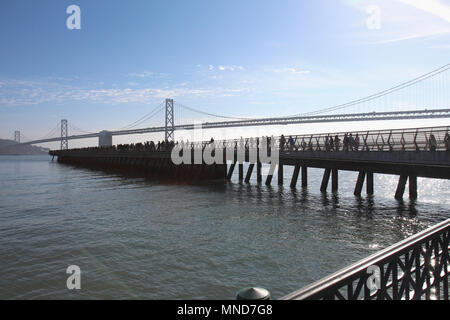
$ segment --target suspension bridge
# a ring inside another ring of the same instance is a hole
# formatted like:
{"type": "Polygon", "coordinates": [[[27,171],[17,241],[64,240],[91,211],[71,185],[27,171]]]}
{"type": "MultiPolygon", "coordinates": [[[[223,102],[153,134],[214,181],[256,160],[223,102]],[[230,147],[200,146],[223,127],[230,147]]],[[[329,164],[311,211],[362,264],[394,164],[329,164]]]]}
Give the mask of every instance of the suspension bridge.
{"type": "Polygon", "coordinates": [[[197,129],[201,124],[184,123],[178,115],[186,112],[216,119],[220,117],[221,121],[204,121],[200,126],[204,129],[210,129],[265,126],[336,122],[386,121],[392,120],[435,119],[450,117],[450,99],[448,79],[450,63],[442,67],[398,85],[365,97],[327,108],[317,108],[316,111],[281,117],[253,118],[237,117],[214,114],[190,107],[172,99],[167,99],[140,119],[118,130],[104,130],[93,132],[82,129],[65,119],[61,120],[48,134],[38,139],[27,139],[18,129],[14,134],[14,140],[18,145],[33,144],[39,144],[60,141],[62,150],[69,149],[69,140],[99,138],[99,146],[107,146],[112,145],[112,136],[119,136],[153,133],[164,133],[165,141],[175,141],[175,131],[197,129]],[[164,116],[164,125],[138,128],[162,113],[164,116]],[[176,114],[179,120],[176,125],[176,114]],[[69,129],[75,133],[70,135],[69,129]]]}

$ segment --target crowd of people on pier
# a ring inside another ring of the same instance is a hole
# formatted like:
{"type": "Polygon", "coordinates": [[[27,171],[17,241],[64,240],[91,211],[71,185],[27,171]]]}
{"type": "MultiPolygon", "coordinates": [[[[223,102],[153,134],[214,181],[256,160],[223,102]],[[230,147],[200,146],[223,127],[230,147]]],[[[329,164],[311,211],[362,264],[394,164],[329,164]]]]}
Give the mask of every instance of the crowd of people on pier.
{"type": "Polygon", "coordinates": [[[152,152],[161,151],[159,152],[166,151],[171,151],[172,149],[178,142],[160,141],[156,144],[152,141],[146,141],[148,142],[141,143],[121,144],[110,146],[89,147],[80,149],[80,148],[71,149],[68,151],[77,151],[81,150],[96,151],[106,151],[110,150],[119,151],[145,151],[152,152]]]}
{"type": "MultiPolygon", "coordinates": [[[[359,134],[354,135],[351,133],[349,134],[345,133],[341,144],[341,140],[338,135],[325,137],[324,150],[328,152],[333,151],[359,151],[360,147],[360,139],[359,134]]],[[[311,138],[307,143],[303,137],[300,143],[300,148],[295,148],[295,141],[291,135],[286,141],[285,135],[281,135],[280,142],[280,151],[294,151],[294,149],[300,149],[303,151],[314,151],[314,144],[311,138]]]]}
{"type": "MultiPolygon", "coordinates": [[[[320,145],[317,140],[315,144],[312,138],[307,138],[303,137],[298,145],[296,145],[296,140],[291,135],[287,138],[282,134],[279,140],[279,145],[280,151],[316,151],[337,152],[342,151],[346,152],[353,151],[359,151],[363,149],[361,146],[361,140],[359,134],[345,133],[341,139],[338,134],[334,136],[329,135],[324,138],[320,137],[323,141],[320,145]]],[[[142,143],[120,144],[116,146],[88,147],[81,150],[107,150],[128,151],[166,152],[171,150],[180,142],[168,141],[158,141],[156,144],[153,140],[142,143]]],[[[437,151],[439,144],[434,134],[430,134],[427,143],[427,149],[432,152],[437,151]]],[[[446,151],[450,152],[450,134],[446,132],[443,142],[446,151]]],[[[268,148],[270,149],[270,141],[275,138],[271,137],[267,137],[268,148]]],[[[249,140],[259,144],[259,138],[254,139],[250,138],[249,140]]],[[[241,137],[240,144],[245,145],[245,140],[241,137]]],[[[215,142],[213,138],[207,144],[212,144],[215,142]]],[[[70,149],[73,150],[79,150],[81,149],[70,149]]]]}
{"type": "Polygon", "coordinates": [[[149,152],[156,151],[170,151],[174,147],[176,143],[173,141],[160,141],[156,144],[152,141],[148,141],[143,143],[121,144],[117,145],[117,150],[122,151],[151,151],[149,152]]]}
{"type": "MultiPolygon", "coordinates": [[[[359,134],[345,133],[342,140],[340,139],[339,135],[335,135],[334,138],[330,135],[325,137],[324,145],[315,146],[312,138],[306,143],[304,136],[302,139],[299,147],[297,147],[294,138],[290,135],[288,139],[283,135],[280,136],[280,150],[283,151],[327,151],[325,152],[340,151],[361,151],[361,140],[359,134]]],[[[434,134],[430,134],[427,145],[427,149],[432,152],[437,151],[439,144],[434,134]]],[[[446,151],[450,151],[450,136],[447,132],[443,140],[446,151]]]]}

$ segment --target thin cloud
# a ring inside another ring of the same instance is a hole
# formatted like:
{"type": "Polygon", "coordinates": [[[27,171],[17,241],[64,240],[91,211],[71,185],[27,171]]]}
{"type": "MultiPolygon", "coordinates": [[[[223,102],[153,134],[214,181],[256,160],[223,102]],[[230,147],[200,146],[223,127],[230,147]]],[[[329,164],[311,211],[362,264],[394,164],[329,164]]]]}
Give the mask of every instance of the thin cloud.
{"type": "MultiPolygon", "coordinates": [[[[439,0],[380,0],[375,3],[379,10],[380,28],[374,29],[363,28],[356,34],[365,39],[362,41],[367,44],[383,44],[414,40],[415,39],[429,39],[446,36],[450,33],[450,5],[446,4],[439,0]]],[[[368,15],[367,8],[374,3],[370,0],[361,0],[357,2],[348,0],[343,0],[345,4],[349,5],[359,11],[363,14],[363,19],[370,19],[370,15],[368,15]]],[[[359,20],[358,25],[365,21],[359,20]]],[[[357,19],[361,19],[360,15],[357,19]]]]}
{"type": "Polygon", "coordinates": [[[296,68],[288,67],[287,68],[275,69],[272,71],[275,73],[289,73],[301,75],[306,75],[311,73],[311,71],[309,70],[297,70],[296,68]]]}
{"type": "Polygon", "coordinates": [[[438,0],[398,0],[400,2],[436,16],[450,23],[450,5],[444,4],[438,0]]]}
{"type": "Polygon", "coordinates": [[[144,72],[136,73],[132,73],[124,74],[122,75],[126,77],[143,78],[156,78],[167,77],[168,75],[164,73],[157,73],[150,71],[142,71],[144,72]]]}
{"type": "Polygon", "coordinates": [[[218,65],[220,66],[209,65],[209,68],[207,68],[211,71],[217,70],[220,71],[242,71],[246,69],[242,66],[228,65],[218,65]]]}
{"type": "Polygon", "coordinates": [[[185,97],[224,96],[237,96],[249,91],[249,88],[219,87],[188,87],[187,81],[175,87],[149,88],[133,88],[134,83],[128,83],[128,88],[100,88],[90,89],[64,85],[24,81],[20,80],[14,80],[9,82],[2,82],[0,89],[0,101],[1,105],[15,106],[38,105],[48,103],[64,104],[70,102],[81,102],[101,104],[145,103],[171,97],[185,97]]]}
{"type": "Polygon", "coordinates": [[[450,44],[446,44],[448,45],[438,45],[430,46],[427,48],[436,49],[450,49],[450,44]]]}
{"type": "Polygon", "coordinates": [[[450,28],[448,29],[443,29],[433,32],[412,34],[405,36],[397,38],[390,39],[372,42],[367,43],[369,44],[382,44],[393,43],[403,41],[416,39],[423,38],[428,38],[445,34],[449,34],[450,32],[450,28]]]}

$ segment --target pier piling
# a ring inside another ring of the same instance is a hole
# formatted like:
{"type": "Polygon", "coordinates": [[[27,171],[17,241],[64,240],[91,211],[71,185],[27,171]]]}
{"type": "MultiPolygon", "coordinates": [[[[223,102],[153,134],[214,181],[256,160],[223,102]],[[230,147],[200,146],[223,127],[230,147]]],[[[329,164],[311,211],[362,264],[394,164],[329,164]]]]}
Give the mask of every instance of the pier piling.
{"type": "Polygon", "coordinates": [[[366,174],[365,172],[361,171],[360,171],[358,175],[357,183],[356,184],[355,188],[354,195],[359,197],[361,194],[365,178],[366,174]]]}
{"type": "Polygon", "coordinates": [[[409,195],[411,200],[416,200],[418,196],[417,187],[417,176],[411,175],[409,177],[409,195]]]}
{"type": "Polygon", "coordinates": [[[266,186],[270,186],[272,181],[273,175],[273,173],[275,169],[275,165],[273,164],[271,164],[270,167],[269,172],[266,179],[266,186]]]}
{"type": "Polygon", "coordinates": [[[334,192],[338,191],[338,171],[337,169],[333,169],[332,172],[332,192],[334,192]]]}
{"type": "Polygon", "coordinates": [[[325,169],[321,185],[320,191],[322,192],[326,192],[327,190],[328,185],[331,172],[331,169],[325,169]]]}
{"type": "Polygon", "coordinates": [[[301,170],[302,178],[301,177],[302,187],[305,188],[306,188],[308,184],[307,172],[307,168],[306,166],[302,166],[301,170]]]}
{"type": "Polygon", "coordinates": [[[291,188],[295,188],[297,184],[298,178],[300,171],[301,168],[300,165],[296,165],[294,171],[291,182],[290,186],[291,188]]]}
{"type": "Polygon", "coordinates": [[[228,181],[229,179],[230,181],[233,174],[236,164],[234,161],[230,166],[227,177],[228,181]]]}
{"type": "Polygon", "coordinates": [[[373,172],[367,172],[366,177],[367,175],[366,186],[367,195],[373,195],[374,193],[374,176],[373,172]]]}
{"type": "Polygon", "coordinates": [[[399,200],[403,199],[403,197],[405,189],[408,176],[404,174],[400,175],[400,176],[396,192],[395,197],[395,199],[399,200]]]}
{"type": "Polygon", "coordinates": [[[257,164],[257,181],[258,183],[262,182],[262,164],[263,163],[259,162],[257,164]]]}
{"type": "Polygon", "coordinates": [[[248,170],[246,175],[245,182],[248,183],[250,182],[251,177],[255,164],[251,163],[253,164],[249,164],[248,170]]]}
{"type": "Polygon", "coordinates": [[[281,186],[284,184],[283,166],[282,164],[278,164],[278,185],[281,186]]]}

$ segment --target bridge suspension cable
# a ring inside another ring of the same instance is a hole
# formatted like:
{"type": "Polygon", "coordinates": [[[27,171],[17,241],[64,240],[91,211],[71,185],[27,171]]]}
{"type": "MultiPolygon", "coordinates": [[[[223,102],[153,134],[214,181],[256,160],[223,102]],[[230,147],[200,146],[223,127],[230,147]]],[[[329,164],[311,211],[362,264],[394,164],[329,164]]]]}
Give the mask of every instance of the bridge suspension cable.
{"type": "Polygon", "coordinates": [[[121,128],[116,130],[117,131],[122,130],[135,128],[137,126],[154,117],[155,116],[164,109],[164,102],[163,102],[158,105],[158,106],[148,113],[141,118],[130,124],[121,128]]]}
{"type": "Polygon", "coordinates": [[[304,113],[293,115],[293,117],[300,116],[318,115],[326,112],[330,112],[342,109],[370,101],[380,98],[422,82],[430,78],[432,78],[450,69],[450,63],[437,69],[413,79],[393,87],[371,95],[366,97],[351,101],[346,103],[323,109],[317,110],[312,112],[304,113]]]}
{"type": "MultiPolygon", "coordinates": [[[[41,140],[53,137],[58,134],[58,133],[60,129],[60,123],[56,123],[58,124],[50,131],[45,135],[38,139],[34,139],[37,140],[41,140]]],[[[23,133],[22,136],[24,136],[23,133]]],[[[32,140],[31,138],[30,141],[32,140]]]]}
{"type": "MultiPolygon", "coordinates": [[[[291,117],[319,115],[328,112],[336,111],[357,105],[375,100],[380,98],[385,97],[391,94],[413,86],[422,82],[428,79],[432,78],[449,70],[450,68],[450,64],[446,64],[446,65],[427,73],[413,79],[390,88],[365,97],[358,99],[345,103],[326,108],[323,108],[315,111],[304,113],[294,114],[296,115],[284,116],[287,118],[291,117]]],[[[184,105],[177,101],[175,101],[178,106],[185,109],[201,114],[218,118],[228,119],[235,120],[257,120],[260,118],[255,118],[233,117],[210,113],[191,107],[184,105]]],[[[440,89],[443,89],[443,85],[442,81],[439,83],[440,89]]]]}
{"type": "Polygon", "coordinates": [[[21,142],[24,142],[31,141],[34,139],[31,139],[21,133],[20,136],[21,142]]]}
{"type": "Polygon", "coordinates": [[[77,132],[85,133],[88,134],[92,134],[96,132],[92,132],[81,129],[72,123],[70,122],[68,122],[68,126],[73,130],[77,132]]]}
{"type": "Polygon", "coordinates": [[[226,116],[215,114],[210,113],[199,110],[182,104],[176,101],[175,102],[176,104],[182,108],[195,112],[201,114],[215,117],[219,118],[235,120],[250,120],[251,118],[234,117],[226,116]]]}

